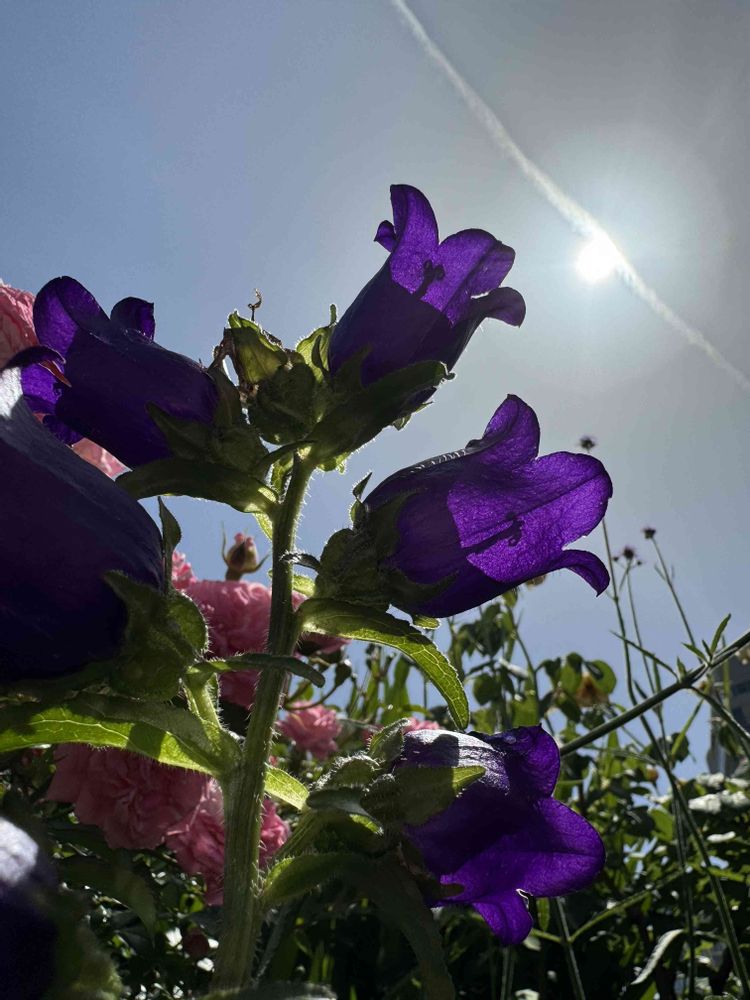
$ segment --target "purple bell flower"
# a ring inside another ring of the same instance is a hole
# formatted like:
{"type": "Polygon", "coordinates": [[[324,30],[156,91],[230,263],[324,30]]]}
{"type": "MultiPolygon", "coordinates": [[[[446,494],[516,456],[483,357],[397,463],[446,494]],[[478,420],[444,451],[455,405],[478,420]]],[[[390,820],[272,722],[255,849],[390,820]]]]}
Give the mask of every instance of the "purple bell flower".
{"type": "Polygon", "coordinates": [[[0,817],[0,982],[5,1000],[31,1000],[45,996],[55,977],[54,952],[57,935],[57,927],[45,901],[55,889],[55,880],[51,866],[31,837],[7,819],[0,817]]]}
{"type": "Polygon", "coordinates": [[[136,298],[127,298],[116,304],[109,318],[82,284],[69,277],[59,277],[45,284],[34,302],[34,324],[39,343],[58,352],[64,381],[44,367],[35,365],[24,369],[23,391],[33,412],[44,414],[44,424],[69,445],[83,437],[92,439],[131,468],[172,455],[167,442],[147,412],[146,405],[152,403],[176,418],[211,423],[218,400],[217,387],[204,368],[181,354],[169,351],[153,342],[155,326],[152,304],[136,298]]]}
{"type": "Polygon", "coordinates": [[[125,605],[103,579],[104,572],[118,570],[136,581],[158,588],[165,587],[160,532],[145,510],[111,480],[43,429],[22,398],[19,370],[9,368],[0,375],[0,508],[3,512],[0,527],[0,684],[70,674],[92,662],[111,658],[120,646],[127,618],[125,605]]]}
{"type": "MultiPolygon", "coordinates": [[[[422,361],[442,361],[451,371],[479,324],[486,318],[495,318],[519,327],[525,316],[525,301],[515,289],[499,287],[513,265],[515,251],[481,229],[464,230],[439,241],[437,222],[429,202],[419,190],[408,185],[392,185],[391,193],[394,221],[383,221],[374,239],[390,252],[390,257],[340,318],[332,335],[328,354],[331,373],[335,375],[348,360],[366,349],[361,368],[361,381],[365,387],[386,375],[422,361]]],[[[432,394],[420,394],[417,405],[432,394]]]]}
{"type": "Polygon", "coordinates": [[[409,612],[443,617],[473,608],[522,583],[561,568],[572,569],[599,593],[607,588],[610,578],[601,560],[590,552],[563,547],[590,532],[602,520],[613,489],[602,463],[588,455],[559,452],[537,458],[540,433],[536,414],[526,403],[511,394],[496,411],[480,441],[471,441],[463,450],[424,461],[390,476],[363,499],[357,525],[371,534],[380,567],[387,578],[393,604],[409,612]]]}
{"type": "Polygon", "coordinates": [[[597,832],[585,819],[552,797],[560,767],[560,754],[554,739],[539,727],[524,727],[494,735],[453,733],[439,730],[423,730],[405,733],[403,750],[395,766],[429,767],[484,766],[485,774],[466,788],[447,809],[419,825],[405,827],[405,835],[420,851],[427,868],[444,885],[459,885],[462,891],[440,901],[440,905],[472,905],[504,944],[517,944],[525,939],[533,925],[521,892],[537,897],[558,896],[584,888],[594,880],[605,862],[604,846],[597,832]]]}

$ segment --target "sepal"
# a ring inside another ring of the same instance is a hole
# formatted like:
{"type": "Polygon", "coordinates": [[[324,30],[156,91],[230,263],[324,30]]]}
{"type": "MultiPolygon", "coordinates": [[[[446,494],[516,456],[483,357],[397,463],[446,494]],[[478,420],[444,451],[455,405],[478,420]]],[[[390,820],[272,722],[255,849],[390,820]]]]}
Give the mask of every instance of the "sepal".
{"type": "Polygon", "coordinates": [[[105,580],[126,605],[128,616],[122,649],[109,664],[109,684],[113,689],[125,694],[158,700],[168,700],[176,695],[184,672],[202,654],[207,642],[206,626],[198,608],[191,600],[179,592],[172,590],[165,594],[132,580],[120,572],[105,573],[105,580]]]}

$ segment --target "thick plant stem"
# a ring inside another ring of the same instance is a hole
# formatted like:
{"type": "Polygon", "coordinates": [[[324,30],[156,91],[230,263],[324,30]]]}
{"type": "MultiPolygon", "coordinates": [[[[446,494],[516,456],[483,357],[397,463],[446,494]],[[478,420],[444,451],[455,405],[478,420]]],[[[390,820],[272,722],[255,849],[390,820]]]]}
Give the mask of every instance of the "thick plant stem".
{"type": "MultiPolygon", "coordinates": [[[[253,959],[262,922],[259,855],[265,776],[272,737],[286,674],[282,671],[268,670],[263,672],[257,689],[239,766],[223,783],[226,829],[223,928],[213,986],[225,989],[237,988],[249,985],[253,959]]],[[[312,468],[296,457],[285,497],[274,526],[273,545],[273,584],[267,652],[278,655],[292,654],[298,636],[292,603],[292,565],[284,558],[293,547],[298,518],[312,468]]]]}

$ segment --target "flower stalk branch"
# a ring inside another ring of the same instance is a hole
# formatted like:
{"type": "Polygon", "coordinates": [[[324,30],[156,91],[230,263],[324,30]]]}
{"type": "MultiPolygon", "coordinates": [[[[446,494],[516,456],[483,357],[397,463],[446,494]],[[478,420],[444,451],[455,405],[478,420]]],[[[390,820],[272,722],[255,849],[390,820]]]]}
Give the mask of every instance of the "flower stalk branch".
{"type": "MultiPolygon", "coordinates": [[[[251,975],[253,958],[262,921],[259,857],[265,777],[274,726],[286,677],[283,671],[264,671],[259,682],[239,765],[223,784],[226,831],[223,931],[218,955],[214,986],[229,989],[248,985],[251,975]]],[[[274,526],[273,539],[273,582],[271,612],[267,650],[274,655],[290,655],[298,638],[292,600],[292,564],[283,557],[293,548],[298,519],[312,467],[296,456],[286,495],[274,526]]]]}

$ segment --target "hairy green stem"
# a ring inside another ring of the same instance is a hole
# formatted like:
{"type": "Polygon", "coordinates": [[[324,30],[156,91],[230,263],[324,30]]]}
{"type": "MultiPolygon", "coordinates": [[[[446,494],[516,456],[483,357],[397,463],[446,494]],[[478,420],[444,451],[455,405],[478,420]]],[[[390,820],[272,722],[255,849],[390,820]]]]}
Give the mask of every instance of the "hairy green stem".
{"type": "MultiPolygon", "coordinates": [[[[283,671],[268,670],[261,673],[239,765],[223,784],[226,828],[223,926],[213,987],[228,989],[247,986],[251,979],[253,959],[262,922],[259,852],[265,777],[274,726],[286,677],[283,671]]],[[[292,653],[298,637],[292,602],[292,564],[283,557],[293,548],[298,518],[312,467],[296,457],[284,500],[275,522],[273,536],[273,583],[267,652],[277,655],[288,655],[292,653]]]]}

